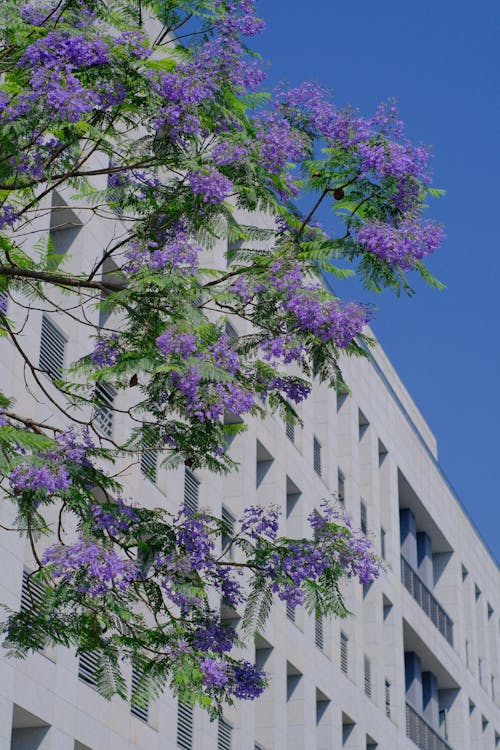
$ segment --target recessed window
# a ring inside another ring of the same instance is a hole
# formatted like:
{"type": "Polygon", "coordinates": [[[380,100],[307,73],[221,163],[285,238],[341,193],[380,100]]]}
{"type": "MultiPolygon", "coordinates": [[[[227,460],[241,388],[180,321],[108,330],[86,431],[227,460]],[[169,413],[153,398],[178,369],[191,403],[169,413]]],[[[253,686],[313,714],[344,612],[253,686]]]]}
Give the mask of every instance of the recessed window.
{"type": "Polygon", "coordinates": [[[364,690],[366,695],[370,698],[372,697],[372,692],[371,669],[371,661],[368,656],[364,655],[364,690]]]}
{"type": "Polygon", "coordinates": [[[149,702],[147,692],[142,688],[141,690],[141,679],[143,678],[144,670],[140,667],[136,665],[132,665],[131,694],[131,713],[136,717],[147,723],[149,715],[149,702]]]}
{"type": "Polygon", "coordinates": [[[67,339],[57,326],[52,322],[48,316],[44,315],[42,317],[39,363],[39,367],[49,375],[53,379],[61,379],[64,366],[65,350],[67,339]]]}
{"type": "Polygon", "coordinates": [[[322,447],[318,439],[314,435],[313,442],[313,467],[315,472],[320,476],[322,475],[322,447]]]}
{"type": "Polygon", "coordinates": [[[338,487],[337,498],[340,503],[345,504],[345,475],[339,468],[338,473],[338,487]]]}
{"type": "Polygon", "coordinates": [[[387,718],[391,718],[391,682],[386,678],[384,681],[384,696],[385,710],[385,714],[387,718]]]}
{"type": "Polygon", "coordinates": [[[221,543],[222,545],[222,552],[227,553],[227,555],[231,561],[234,557],[234,548],[232,545],[232,541],[234,537],[234,532],[236,519],[228,509],[223,506],[221,516],[223,526],[221,543]]]}
{"type": "Polygon", "coordinates": [[[362,532],[366,535],[368,530],[367,519],[367,508],[365,503],[362,499],[360,502],[360,527],[362,532]]]}
{"type": "Polygon", "coordinates": [[[347,635],[341,630],[340,637],[340,663],[341,669],[343,673],[348,674],[349,672],[349,652],[348,654],[349,639],[347,635]]]}
{"type": "Polygon", "coordinates": [[[222,718],[219,718],[218,729],[218,733],[217,750],[232,750],[232,729],[231,725],[222,718]]]}
{"type": "Polygon", "coordinates": [[[193,746],[193,708],[190,704],[181,702],[179,700],[177,715],[177,747],[183,750],[192,750],[193,746]]]}
{"type": "Polygon", "coordinates": [[[113,408],[114,402],[117,392],[110,384],[102,382],[97,382],[95,390],[95,405],[94,418],[97,429],[106,437],[112,437],[113,433],[113,408]]]}
{"type": "Polygon", "coordinates": [[[80,654],[78,674],[79,678],[90,686],[95,687],[97,686],[97,674],[99,662],[99,657],[98,653],[94,651],[84,652],[80,654]]]}
{"type": "Polygon", "coordinates": [[[141,451],[140,460],[141,473],[152,482],[156,484],[158,465],[158,455],[156,450],[154,450],[152,446],[156,443],[152,435],[148,435],[147,429],[144,429],[143,433],[144,437],[143,441],[144,445],[141,451]]]}
{"type": "Polygon", "coordinates": [[[369,427],[369,421],[361,410],[358,410],[358,414],[359,436],[360,441],[369,427]]]}
{"type": "Polygon", "coordinates": [[[386,545],[386,533],[385,529],[381,526],[380,535],[381,553],[381,557],[385,562],[387,558],[386,556],[387,554],[386,545]]]}
{"type": "Polygon", "coordinates": [[[199,490],[200,482],[193,472],[185,466],[184,487],[184,508],[189,511],[194,513],[198,511],[199,497],[199,490]]]}
{"type": "Polygon", "coordinates": [[[322,615],[317,615],[315,621],[315,644],[320,650],[324,650],[324,624],[322,615]]]}

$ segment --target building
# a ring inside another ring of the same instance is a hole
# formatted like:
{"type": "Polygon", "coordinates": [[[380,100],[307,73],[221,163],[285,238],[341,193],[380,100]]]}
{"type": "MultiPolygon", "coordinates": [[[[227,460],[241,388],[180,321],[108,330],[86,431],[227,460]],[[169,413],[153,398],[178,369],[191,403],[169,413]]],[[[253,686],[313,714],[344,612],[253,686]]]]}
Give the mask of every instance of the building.
{"type": "MultiPolygon", "coordinates": [[[[191,710],[168,694],[146,707],[116,698],[109,702],[95,691],[95,666],[91,653],[79,659],[68,649],[59,648],[33,654],[25,661],[0,660],[0,749],[10,750],[338,750],[489,750],[500,745],[500,571],[438,466],[436,440],[379,346],[371,360],[344,361],[344,373],[352,395],[343,397],[317,383],[309,400],[301,406],[302,427],[286,424],[274,417],[249,419],[247,431],[236,438],[230,448],[241,469],[226,478],[182,468],[167,473],[147,451],[127,482],[127,492],[147,503],[175,507],[182,498],[189,506],[209,506],[229,522],[250,502],[280,503],[285,533],[300,536],[306,533],[306,518],[322,499],[334,495],[357,524],[371,535],[385,566],[380,579],[368,587],[352,583],[344,591],[352,616],[344,620],[318,620],[277,602],[266,628],[248,647],[247,658],[255,659],[271,676],[271,685],[258,701],[229,708],[223,720],[212,723],[200,709],[191,710]]],[[[55,371],[92,348],[86,332],[69,330],[67,321],[48,306],[46,311],[32,310],[25,321],[24,346],[47,372],[55,371]]],[[[69,267],[90,247],[102,247],[106,240],[98,223],[85,223],[60,198],[49,228],[58,253],[70,250],[69,267]]],[[[0,600],[15,610],[24,604],[23,572],[33,564],[28,542],[4,531],[0,536],[0,600]]],[[[0,374],[6,390],[41,417],[56,418],[46,398],[38,404],[27,394],[20,361],[8,340],[0,341],[0,374]]],[[[123,417],[104,406],[96,417],[104,433],[127,428],[123,417]]],[[[25,312],[9,298],[9,315],[20,320],[25,312]]],[[[8,527],[12,511],[6,505],[0,506],[0,522],[8,527]]],[[[102,392],[103,402],[113,406],[115,392],[102,392]]],[[[41,393],[29,372],[28,383],[35,396],[41,393]]],[[[127,674],[131,691],[137,675],[127,674]]],[[[50,378],[42,383],[50,393],[50,378]]]]}

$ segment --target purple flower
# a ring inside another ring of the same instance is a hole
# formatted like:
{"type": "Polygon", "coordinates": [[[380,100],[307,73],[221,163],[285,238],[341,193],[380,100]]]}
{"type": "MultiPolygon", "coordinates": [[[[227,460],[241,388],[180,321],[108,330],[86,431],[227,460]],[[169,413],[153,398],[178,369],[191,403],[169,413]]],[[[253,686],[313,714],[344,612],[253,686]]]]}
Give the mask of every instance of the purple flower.
{"type": "Polygon", "coordinates": [[[165,356],[174,355],[178,355],[184,358],[192,355],[197,351],[196,336],[192,334],[180,331],[173,326],[171,326],[162,334],[156,339],[156,343],[161,353],[165,356]]]}
{"type": "Polygon", "coordinates": [[[267,508],[259,506],[249,506],[244,509],[243,515],[241,521],[241,530],[253,538],[258,539],[263,536],[271,540],[275,540],[278,532],[279,524],[280,509],[278,505],[273,505],[267,508]]]}
{"type": "Polygon", "coordinates": [[[55,578],[60,578],[63,582],[75,582],[77,590],[94,597],[106,594],[113,589],[125,592],[137,578],[139,572],[136,562],[120,558],[116,552],[101,546],[94,542],[81,537],[75,544],[66,546],[56,545],[47,549],[42,556],[42,563],[53,565],[52,574],[55,578]]]}
{"type": "Polygon", "coordinates": [[[248,661],[243,661],[237,666],[233,666],[231,677],[230,691],[236,698],[246,700],[253,700],[259,697],[262,693],[266,686],[266,674],[248,661]]]}
{"type": "Polygon", "coordinates": [[[225,663],[224,662],[215,660],[210,657],[205,657],[201,662],[199,666],[203,676],[203,683],[209,688],[213,687],[220,688],[227,684],[229,680],[225,663]]]}
{"type": "Polygon", "coordinates": [[[411,270],[414,266],[415,262],[432,253],[438,248],[444,237],[444,233],[442,227],[429,221],[423,222],[411,219],[405,219],[397,227],[382,223],[366,222],[356,233],[356,240],[363,249],[373,253],[386,262],[392,267],[399,266],[404,270],[411,270]]]}
{"type": "Polygon", "coordinates": [[[67,469],[63,466],[54,466],[50,468],[47,466],[38,466],[26,464],[21,464],[11,471],[8,477],[11,486],[14,492],[18,494],[28,491],[39,492],[50,495],[67,490],[71,485],[71,480],[67,469]]]}
{"type": "Polygon", "coordinates": [[[95,366],[100,368],[113,366],[119,359],[119,353],[116,347],[115,343],[117,339],[117,335],[113,335],[108,339],[97,339],[95,345],[94,350],[89,357],[95,366]]]}
{"type": "Polygon", "coordinates": [[[192,639],[193,647],[198,650],[219,653],[228,652],[232,649],[236,636],[236,632],[231,628],[222,626],[217,622],[213,621],[208,623],[203,627],[199,627],[193,634],[192,639]]]}
{"type": "Polygon", "coordinates": [[[217,170],[212,168],[205,171],[198,170],[198,171],[189,173],[188,178],[192,192],[196,195],[201,195],[204,202],[212,204],[218,204],[225,200],[231,193],[233,186],[230,180],[217,170]]]}

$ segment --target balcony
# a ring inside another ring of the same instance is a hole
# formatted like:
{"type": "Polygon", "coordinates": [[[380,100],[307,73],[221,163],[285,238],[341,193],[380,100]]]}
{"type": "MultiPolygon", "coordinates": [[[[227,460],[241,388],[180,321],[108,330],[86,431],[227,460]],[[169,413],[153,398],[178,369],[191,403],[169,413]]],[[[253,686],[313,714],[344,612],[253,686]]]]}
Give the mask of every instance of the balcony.
{"type": "Polygon", "coordinates": [[[403,584],[448,642],[453,647],[453,622],[431,592],[413,569],[405,558],[401,555],[401,575],[403,584]]]}
{"type": "Polygon", "coordinates": [[[406,706],[406,735],[422,750],[451,750],[451,746],[407,703],[406,706]]]}

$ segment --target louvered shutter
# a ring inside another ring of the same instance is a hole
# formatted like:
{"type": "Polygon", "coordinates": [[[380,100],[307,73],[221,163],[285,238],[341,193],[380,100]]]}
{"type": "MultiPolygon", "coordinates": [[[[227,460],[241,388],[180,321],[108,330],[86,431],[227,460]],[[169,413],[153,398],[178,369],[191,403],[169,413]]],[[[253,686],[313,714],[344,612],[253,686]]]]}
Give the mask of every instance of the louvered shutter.
{"type": "MultiPolygon", "coordinates": [[[[222,550],[223,552],[230,547],[234,534],[234,529],[235,519],[228,509],[223,506],[221,516],[224,523],[224,530],[222,534],[222,550]]],[[[228,554],[231,560],[233,559],[234,553],[234,548],[231,547],[228,554]]]]}
{"type": "Polygon", "coordinates": [[[217,750],[231,750],[232,746],[232,727],[223,719],[219,717],[218,732],[218,739],[217,750]]]}
{"type": "Polygon", "coordinates": [[[366,695],[371,698],[372,693],[371,674],[371,663],[369,658],[365,654],[364,661],[364,690],[366,695]]]}
{"type": "Polygon", "coordinates": [[[322,472],[321,451],[321,445],[316,437],[314,437],[313,442],[313,467],[315,472],[321,477],[322,472]]]}
{"type": "Polygon", "coordinates": [[[184,492],[184,507],[191,512],[195,512],[198,510],[199,496],[199,485],[200,483],[196,476],[186,467],[185,469],[184,492]]]}
{"type": "Polygon", "coordinates": [[[95,397],[98,402],[95,408],[94,417],[97,429],[104,435],[108,437],[112,437],[113,431],[113,405],[117,391],[109,384],[100,382],[96,384],[95,397]]]}
{"type": "Polygon", "coordinates": [[[187,703],[178,702],[177,721],[177,746],[182,750],[192,750],[193,732],[193,707],[187,703]]]}
{"type": "Polygon", "coordinates": [[[286,612],[288,619],[289,619],[293,622],[295,622],[295,608],[289,604],[287,602],[286,608],[286,612]]]}
{"type": "Polygon", "coordinates": [[[292,422],[288,421],[286,423],[286,434],[289,440],[293,443],[294,443],[295,437],[295,426],[292,422]]]}
{"type": "Polygon", "coordinates": [[[149,710],[149,703],[146,696],[143,696],[142,692],[138,694],[139,686],[143,674],[143,670],[133,664],[132,668],[131,691],[131,713],[138,718],[145,722],[148,722],[149,710]]]}
{"type": "Polygon", "coordinates": [[[319,649],[323,650],[324,646],[324,634],[323,619],[321,615],[317,615],[315,622],[315,641],[316,645],[319,649]]]}
{"type": "Polygon", "coordinates": [[[5,315],[7,313],[8,305],[8,294],[5,290],[0,293],[0,312],[5,315]]]}
{"type": "Polygon", "coordinates": [[[43,586],[29,578],[29,572],[25,570],[23,572],[23,577],[21,595],[21,602],[20,611],[29,611],[36,608],[40,602],[43,595],[43,586]]]}
{"type": "Polygon", "coordinates": [[[340,663],[342,672],[348,674],[349,669],[348,652],[348,636],[343,632],[341,632],[340,637],[340,663]]]}
{"type": "Polygon", "coordinates": [[[96,675],[98,666],[98,659],[99,661],[98,653],[92,651],[90,652],[84,652],[80,655],[78,676],[81,680],[94,687],[97,685],[97,679],[96,675]]]}
{"type": "MultiPolygon", "coordinates": [[[[158,468],[157,451],[148,447],[143,447],[140,458],[140,464],[141,470],[144,476],[154,483],[157,481],[157,469],[158,468]]],[[[153,445],[153,441],[147,439],[147,433],[145,433],[145,445],[153,445]]]]}
{"type": "Polygon", "coordinates": [[[39,367],[48,374],[51,378],[56,379],[61,378],[64,365],[64,360],[65,348],[67,341],[66,337],[61,332],[46,315],[42,315],[42,321],[40,346],[39,367]]]}

